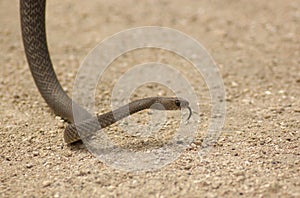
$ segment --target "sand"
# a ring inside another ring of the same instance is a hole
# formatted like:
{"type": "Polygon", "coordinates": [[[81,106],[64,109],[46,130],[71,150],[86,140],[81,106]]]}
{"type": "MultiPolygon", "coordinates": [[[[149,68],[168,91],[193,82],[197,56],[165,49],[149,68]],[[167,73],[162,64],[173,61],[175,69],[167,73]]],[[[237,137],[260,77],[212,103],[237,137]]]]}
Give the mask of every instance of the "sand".
{"type": "MultiPolygon", "coordinates": [[[[90,153],[82,142],[68,147],[63,140],[63,131],[67,124],[53,114],[37,90],[27,64],[21,39],[19,19],[19,4],[15,1],[0,1],[1,8],[0,17],[0,61],[1,65],[0,78],[0,136],[1,140],[0,157],[0,197],[238,197],[300,197],[300,36],[300,1],[289,0],[259,1],[207,1],[138,1],[134,0],[122,1],[67,1],[50,0],[47,6],[47,30],[49,47],[55,69],[63,87],[70,94],[81,61],[100,41],[116,33],[129,28],[152,25],[170,27],[181,31],[198,40],[208,51],[216,63],[222,78],[226,92],[226,119],[220,137],[207,154],[205,160],[200,160],[198,153],[209,123],[211,102],[209,96],[209,92],[200,74],[196,76],[192,68],[179,57],[155,50],[142,50],[124,55],[111,65],[97,91],[97,112],[103,112],[110,109],[110,96],[114,84],[122,74],[134,65],[146,61],[159,61],[171,64],[178,64],[179,71],[186,75],[198,94],[201,120],[194,140],[182,153],[178,159],[160,169],[149,171],[127,172],[103,163],[90,153]]],[[[157,146],[155,141],[139,141],[137,136],[122,133],[113,135],[114,141],[125,148],[131,141],[133,150],[138,148],[157,146]]],[[[165,96],[171,91],[159,85],[149,85],[138,88],[133,98],[158,95],[165,96]]],[[[171,121],[163,132],[171,136],[178,126],[171,121]]],[[[142,112],[133,118],[143,122],[150,113],[142,112]]],[[[118,124],[104,130],[108,133],[118,133],[118,124]]]]}

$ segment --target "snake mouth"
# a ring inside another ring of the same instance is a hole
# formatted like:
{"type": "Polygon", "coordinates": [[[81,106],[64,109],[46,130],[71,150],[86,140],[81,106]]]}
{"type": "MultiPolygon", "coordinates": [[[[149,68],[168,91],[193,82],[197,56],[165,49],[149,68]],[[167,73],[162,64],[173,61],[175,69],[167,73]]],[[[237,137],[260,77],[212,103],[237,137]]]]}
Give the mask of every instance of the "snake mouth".
{"type": "Polygon", "coordinates": [[[187,121],[191,118],[192,114],[192,110],[189,106],[185,107],[189,110],[189,115],[187,119],[187,121]]]}

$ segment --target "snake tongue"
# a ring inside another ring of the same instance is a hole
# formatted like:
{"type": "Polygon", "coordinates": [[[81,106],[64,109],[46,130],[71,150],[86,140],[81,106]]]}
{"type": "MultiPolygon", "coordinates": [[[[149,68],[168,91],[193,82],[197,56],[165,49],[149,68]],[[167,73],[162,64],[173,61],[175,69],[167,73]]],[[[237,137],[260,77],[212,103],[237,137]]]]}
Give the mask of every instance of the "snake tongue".
{"type": "Polygon", "coordinates": [[[189,110],[189,115],[187,119],[187,122],[189,120],[192,115],[192,111],[190,107],[188,105],[187,109],[189,110]]]}

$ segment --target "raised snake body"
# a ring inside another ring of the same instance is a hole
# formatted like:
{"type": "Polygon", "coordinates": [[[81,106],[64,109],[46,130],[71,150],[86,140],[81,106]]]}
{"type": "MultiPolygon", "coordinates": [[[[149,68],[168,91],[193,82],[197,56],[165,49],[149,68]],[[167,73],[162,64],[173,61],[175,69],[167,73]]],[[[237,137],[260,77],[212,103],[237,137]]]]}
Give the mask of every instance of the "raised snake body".
{"type": "Polygon", "coordinates": [[[46,0],[20,0],[20,5],[21,25],[23,42],[27,59],[32,75],[40,93],[54,113],[68,120],[72,123],[66,129],[64,133],[64,139],[66,143],[72,143],[80,140],[77,130],[86,131],[92,132],[108,126],[123,118],[139,111],[153,107],[154,104],[160,104],[163,110],[177,110],[183,108],[187,108],[191,111],[189,107],[189,103],[184,99],[173,97],[150,97],[134,101],[120,108],[101,115],[97,115],[98,123],[95,123],[95,117],[88,113],[85,109],[74,103],[72,109],[72,100],[62,88],[57,78],[53,68],[48,49],[47,44],[45,25],[45,10],[46,0]],[[74,122],[73,111],[79,116],[79,120],[86,120],[75,125],[74,122]]]}

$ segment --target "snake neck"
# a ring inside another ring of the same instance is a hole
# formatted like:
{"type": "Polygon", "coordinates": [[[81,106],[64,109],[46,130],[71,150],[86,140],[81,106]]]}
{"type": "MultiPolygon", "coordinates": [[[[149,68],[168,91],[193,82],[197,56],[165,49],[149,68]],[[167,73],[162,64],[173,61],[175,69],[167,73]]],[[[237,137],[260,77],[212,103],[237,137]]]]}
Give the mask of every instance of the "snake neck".
{"type": "Polygon", "coordinates": [[[98,121],[102,129],[126,117],[135,113],[143,110],[148,109],[154,104],[157,102],[157,97],[148,97],[150,98],[146,98],[134,101],[115,110],[107,113],[103,114],[97,116],[98,121]]]}

